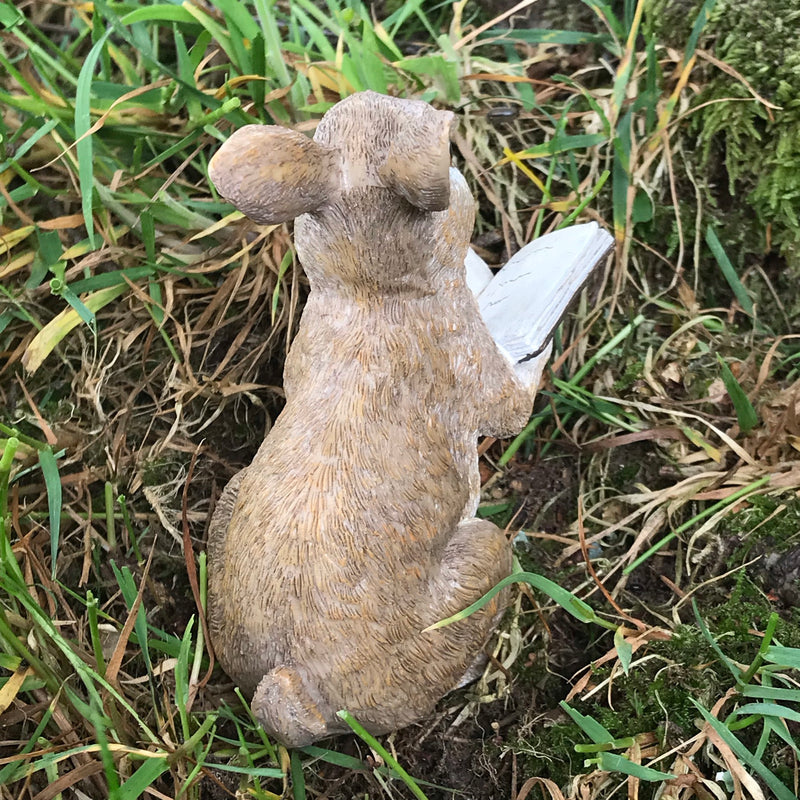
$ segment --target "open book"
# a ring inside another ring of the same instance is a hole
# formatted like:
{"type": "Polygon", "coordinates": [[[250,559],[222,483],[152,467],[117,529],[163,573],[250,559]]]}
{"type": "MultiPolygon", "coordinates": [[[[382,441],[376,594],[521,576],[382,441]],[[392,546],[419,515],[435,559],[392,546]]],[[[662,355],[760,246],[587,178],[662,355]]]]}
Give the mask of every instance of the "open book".
{"type": "Polygon", "coordinates": [[[551,350],[550,337],[570,303],[595,267],[613,246],[613,237],[593,222],[558,230],[541,237],[522,248],[494,275],[482,259],[470,249],[465,260],[468,284],[477,298],[482,315],[495,341],[514,366],[521,379],[531,386],[538,382],[551,350]]]}

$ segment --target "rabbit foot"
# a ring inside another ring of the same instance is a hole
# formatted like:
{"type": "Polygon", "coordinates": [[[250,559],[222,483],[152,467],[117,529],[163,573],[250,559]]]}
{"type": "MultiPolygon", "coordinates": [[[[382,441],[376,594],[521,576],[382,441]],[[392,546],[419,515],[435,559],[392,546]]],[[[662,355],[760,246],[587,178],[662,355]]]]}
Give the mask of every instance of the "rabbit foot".
{"type": "Polygon", "coordinates": [[[273,669],[263,677],[256,689],[251,705],[254,716],[263,727],[288,747],[299,747],[308,745],[317,740],[342,731],[327,724],[332,715],[331,708],[311,690],[299,671],[295,668],[283,666],[273,669]]]}

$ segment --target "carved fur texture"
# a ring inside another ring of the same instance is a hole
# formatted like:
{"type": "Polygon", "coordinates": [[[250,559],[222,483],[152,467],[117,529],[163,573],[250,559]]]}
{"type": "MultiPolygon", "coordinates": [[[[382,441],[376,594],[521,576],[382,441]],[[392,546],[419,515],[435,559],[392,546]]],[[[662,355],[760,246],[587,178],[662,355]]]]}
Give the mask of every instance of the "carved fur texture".
{"type": "Polygon", "coordinates": [[[521,429],[530,415],[533,397],[495,345],[466,282],[464,263],[474,219],[474,203],[462,174],[449,167],[449,133],[453,116],[420,102],[390,98],[369,92],[351,96],[328,111],[308,146],[289,130],[249,126],[233,135],[212,160],[211,178],[223,194],[257,221],[276,221],[297,214],[294,240],[312,289],[285,367],[286,405],[253,461],[230,482],[217,507],[209,533],[209,619],[214,648],[226,672],[253,698],[252,709],[267,731],[289,746],[300,746],[347,729],[335,713],[346,708],[374,734],[387,732],[421,719],[465,675],[487,639],[504,601],[503,594],[463,622],[426,634],[422,629],[472,603],[511,571],[511,552],[504,533],[491,523],[474,519],[479,493],[477,435],[510,435],[521,429]]]}

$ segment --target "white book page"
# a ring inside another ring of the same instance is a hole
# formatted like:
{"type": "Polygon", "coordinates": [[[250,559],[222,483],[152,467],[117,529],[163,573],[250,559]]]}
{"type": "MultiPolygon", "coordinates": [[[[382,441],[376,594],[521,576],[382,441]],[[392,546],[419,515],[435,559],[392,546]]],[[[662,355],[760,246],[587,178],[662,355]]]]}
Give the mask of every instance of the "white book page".
{"type": "Polygon", "coordinates": [[[482,315],[495,340],[514,362],[518,362],[542,349],[570,303],[601,258],[607,253],[613,243],[612,237],[595,223],[591,222],[552,232],[523,247],[494,277],[478,298],[482,315]]]}
{"type": "Polygon", "coordinates": [[[494,276],[491,269],[481,257],[470,247],[467,252],[465,260],[466,274],[466,281],[469,288],[476,297],[484,290],[492,280],[494,276]]]}

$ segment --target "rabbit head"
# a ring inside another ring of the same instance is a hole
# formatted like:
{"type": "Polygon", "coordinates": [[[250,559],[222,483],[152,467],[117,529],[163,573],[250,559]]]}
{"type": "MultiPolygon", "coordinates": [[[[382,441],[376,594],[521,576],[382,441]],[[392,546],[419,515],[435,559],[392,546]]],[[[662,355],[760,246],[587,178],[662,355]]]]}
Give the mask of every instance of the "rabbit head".
{"type": "Polygon", "coordinates": [[[413,206],[424,211],[440,211],[448,208],[450,189],[449,164],[449,138],[454,119],[452,112],[438,111],[422,101],[392,99],[373,92],[363,92],[351,96],[336,105],[322,118],[313,141],[297,132],[278,126],[248,125],[236,131],[212,158],[208,174],[222,195],[254,221],[264,224],[285,222],[336,201],[336,197],[353,189],[374,186],[390,189],[413,206]]]}
{"type": "Polygon", "coordinates": [[[430,291],[432,274],[448,266],[460,272],[474,219],[473,200],[462,175],[450,167],[449,141],[455,118],[451,112],[436,110],[425,102],[385,97],[373,92],[361,92],[344,99],[324,115],[312,140],[297,132],[277,126],[248,125],[235,132],[210,161],[209,174],[220,193],[253,220],[263,224],[281,223],[300,216],[294,232],[298,250],[310,279],[379,292],[408,289],[430,291]],[[381,264],[374,264],[376,254],[381,255],[381,264]]]}

